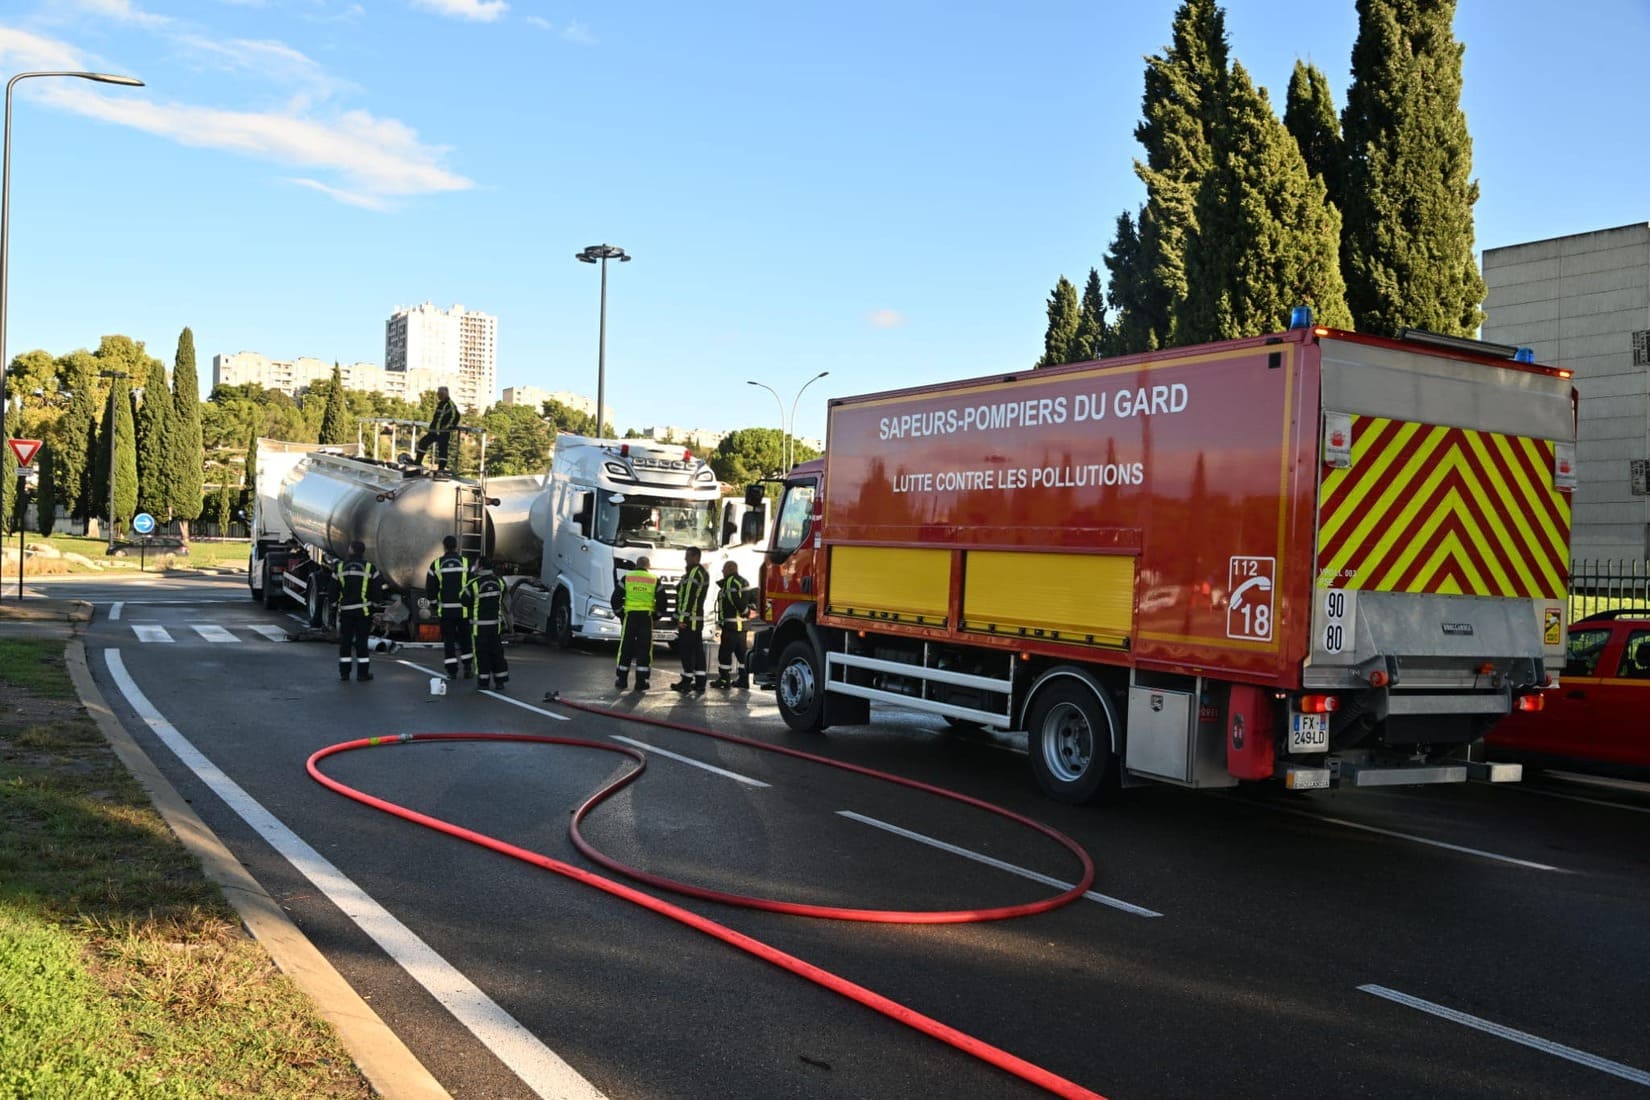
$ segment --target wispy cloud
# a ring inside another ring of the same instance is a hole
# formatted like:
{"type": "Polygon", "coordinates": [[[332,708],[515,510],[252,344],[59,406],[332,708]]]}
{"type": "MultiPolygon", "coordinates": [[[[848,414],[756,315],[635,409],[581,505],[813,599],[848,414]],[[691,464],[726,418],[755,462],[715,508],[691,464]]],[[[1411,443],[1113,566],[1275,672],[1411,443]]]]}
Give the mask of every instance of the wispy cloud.
{"type": "Polygon", "coordinates": [[[564,40],[581,45],[591,46],[597,43],[595,35],[589,30],[587,25],[577,20],[572,20],[562,31],[560,37],[564,40]]]}
{"type": "Polygon", "coordinates": [[[505,0],[412,0],[415,6],[441,15],[481,22],[492,22],[502,17],[509,7],[505,0]]]}
{"type": "MultiPolygon", "coordinates": [[[[449,148],[424,143],[413,128],[396,119],[380,118],[361,110],[314,111],[294,106],[278,111],[243,111],[148,99],[142,92],[103,93],[80,81],[41,81],[36,91],[41,100],[67,111],[156,135],[186,146],[219,149],[335,178],[332,182],[304,177],[295,182],[356,206],[384,210],[403,197],[471,189],[474,182],[444,166],[449,148]]],[[[65,43],[0,26],[0,67],[83,68],[77,51],[65,43]]],[[[281,60],[299,72],[320,71],[307,57],[278,43],[223,43],[223,57],[264,57],[281,60]]]]}
{"type": "Polygon", "coordinates": [[[176,40],[190,58],[220,71],[239,74],[249,74],[295,90],[294,100],[287,106],[292,110],[300,110],[319,100],[329,99],[338,93],[355,90],[356,86],[327,72],[324,67],[303,53],[279,41],[236,39],[221,41],[194,34],[177,36],[176,40]]]}
{"type": "Polygon", "coordinates": [[[542,17],[535,15],[529,15],[524,17],[524,21],[530,25],[545,31],[550,31],[554,29],[554,25],[548,20],[542,17]]]}
{"type": "Polygon", "coordinates": [[[902,326],[907,322],[904,314],[894,309],[882,308],[871,311],[868,315],[869,323],[874,327],[880,329],[889,329],[902,326]]]}
{"type": "Polygon", "coordinates": [[[125,23],[150,27],[158,27],[168,25],[172,21],[167,17],[145,12],[136,7],[130,0],[76,0],[75,6],[85,11],[125,23]]]}

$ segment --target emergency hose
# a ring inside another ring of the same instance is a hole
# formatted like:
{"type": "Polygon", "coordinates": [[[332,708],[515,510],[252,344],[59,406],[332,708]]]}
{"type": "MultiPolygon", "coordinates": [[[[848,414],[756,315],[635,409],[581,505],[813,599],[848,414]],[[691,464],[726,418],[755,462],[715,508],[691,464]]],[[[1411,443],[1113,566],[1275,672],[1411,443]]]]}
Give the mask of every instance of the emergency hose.
{"type": "Polygon", "coordinates": [[[373,796],[323,774],[318,764],[329,756],[358,749],[424,742],[485,741],[563,745],[621,753],[637,765],[599,788],[573,814],[569,835],[579,851],[602,866],[653,886],[735,906],[831,919],[897,923],[955,923],[1003,919],[1051,910],[1081,897],[1094,882],[1093,862],[1079,844],[1055,829],[1001,807],[959,793],[860,766],[689,725],[554,699],[562,705],[592,714],[693,733],[826,765],[962,802],[1020,823],[1055,840],[1077,856],[1084,871],[1077,885],[1059,895],[1022,905],[970,910],[905,912],[816,906],[720,892],[643,872],[601,854],[582,835],[579,824],[595,807],[642,775],[647,760],[640,750],[592,740],[544,735],[473,732],[406,734],[363,738],[331,745],[314,752],[306,763],[307,774],[326,788],[365,805],[561,875],[674,920],[867,1007],[1061,1097],[1103,1100],[1096,1092],[840,976],[666,900],[582,868],[373,796]]]}

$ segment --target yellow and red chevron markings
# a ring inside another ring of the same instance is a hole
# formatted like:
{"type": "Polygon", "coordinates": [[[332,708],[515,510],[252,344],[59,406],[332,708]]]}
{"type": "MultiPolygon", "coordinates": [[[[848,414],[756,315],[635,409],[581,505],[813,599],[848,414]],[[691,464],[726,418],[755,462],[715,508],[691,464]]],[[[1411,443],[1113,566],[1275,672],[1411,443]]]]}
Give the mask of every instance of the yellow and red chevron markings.
{"type": "Polygon", "coordinates": [[[1326,470],[1320,489],[1318,586],[1376,591],[1540,598],[1563,598],[1568,580],[1569,496],[1553,488],[1554,445],[1549,441],[1355,415],[1350,468],[1326,470]]]}

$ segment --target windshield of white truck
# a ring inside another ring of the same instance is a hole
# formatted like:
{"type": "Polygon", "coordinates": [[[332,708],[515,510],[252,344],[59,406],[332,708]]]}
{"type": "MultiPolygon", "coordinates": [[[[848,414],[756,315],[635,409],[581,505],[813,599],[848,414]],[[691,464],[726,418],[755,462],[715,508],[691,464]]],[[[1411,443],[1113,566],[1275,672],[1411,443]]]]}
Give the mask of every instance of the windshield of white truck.
{"type": "Polygon", "coordinates": [[[614,546],[714,550],[719,544],[717,536],[718,502],[713,500],[685,500],[643,495],[623,495],[615,502],[612,496],[604,495],[599,502],[596,527],[598,540],[614,546]]]}

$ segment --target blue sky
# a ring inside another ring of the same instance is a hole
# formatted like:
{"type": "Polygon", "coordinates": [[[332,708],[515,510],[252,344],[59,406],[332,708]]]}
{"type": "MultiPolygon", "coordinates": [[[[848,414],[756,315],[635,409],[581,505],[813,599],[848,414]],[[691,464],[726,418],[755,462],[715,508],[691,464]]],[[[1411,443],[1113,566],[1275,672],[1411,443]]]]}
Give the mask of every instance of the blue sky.
{"type": "MultiPolygon", "coordinates": [[[[1026,366],[1040,353],[1044,299],[1058,274],[1080,281],[1101,259],[1118,213],[1143,197],[1132,171],[1144,56],[1163,49],[1177,2],[1000,4],[917,2],[605,4],[496,0],[8,0],[0,14],[0,72],[84,68],[139,76],[142,90],[49,79],[20,83],[14,100],[8,352],[95,347],[102,333],[128,333],[170,363],[181,327],[193,327],[205,385],[215,352],[382,362],[384,319],[399,305],[461,303],[499,316],[499,383],[595,393],[598,274],[572,254],[603,240],[628,248],[636,261],[610,268],[607,398],[621,426],[777,427],[781,409],[755,378],[791,399],[816,372],[796,417],[799,435],[823,436],[825,398],[1026,366]]],[[[1650,219],[1642,66],[1650,31],[1646,0],[1593,0],[1564,10],[1533,0],[1461,0],[1455,32],[1466,45],[1464,96],[1482,194],[1476,209],[1480,249],[1650,219]]],[[[1232,51],[1280,107],[1293,61],[1302,56],[1327,71],[1342,104],[1356,22],[1353,0],[1233,0],[1226,9],[1232,51]]]]}

